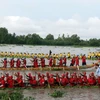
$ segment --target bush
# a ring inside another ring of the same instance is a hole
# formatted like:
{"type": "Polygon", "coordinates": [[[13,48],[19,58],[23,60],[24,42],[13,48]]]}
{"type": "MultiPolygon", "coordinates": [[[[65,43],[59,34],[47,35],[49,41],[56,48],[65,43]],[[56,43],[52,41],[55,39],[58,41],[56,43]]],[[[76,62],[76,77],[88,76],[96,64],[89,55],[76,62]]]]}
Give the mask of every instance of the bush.
{"type": "Polygon", "coordinates": [[[55,98],[62,97],[64,93],[65,92],[57,91],[55,90],[50,96],[54,97],[55,98]]]}
{"type": "Polygon", "coordinates": [[[0,94],[0,100],[36,100],[34,98],[30,97],[26,97],[25,99],[21,92],[3,92],[1,93],[0,94]]]}
{"type": "Polygon", "coordinates": [[[36,99],[31,97],[28,97],[24,98],[24,100],[34,100],[36,99]]]}

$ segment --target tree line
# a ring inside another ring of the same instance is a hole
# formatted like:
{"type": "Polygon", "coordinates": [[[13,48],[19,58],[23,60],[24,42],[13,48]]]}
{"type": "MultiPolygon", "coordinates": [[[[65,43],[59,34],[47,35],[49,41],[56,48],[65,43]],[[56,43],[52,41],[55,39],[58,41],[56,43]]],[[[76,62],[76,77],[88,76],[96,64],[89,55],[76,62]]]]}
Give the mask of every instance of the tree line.
{"type": "Polygon", "coordinates": [[[100,46],[100,39],[93,38],[88,40],[84,40],[80,39],[80,37],[76,34],[74,34],[70,36],[68,35],[66,38],[64,34],[61,36],[59,35],[57,39],[56,37],[56,40],[52,34],[48,34],[45,38],[40,37],[39,34],[33,33],[34,34],[22,35],[17,35],[14,33],[12,34],[7,32],[9,31],[5,28],[1,27],[0,30],[0,44],[17,44],[21,45],[19,44],[24,45],[22,44],[31,45],[49,45],[64,46],[100,46]]]}

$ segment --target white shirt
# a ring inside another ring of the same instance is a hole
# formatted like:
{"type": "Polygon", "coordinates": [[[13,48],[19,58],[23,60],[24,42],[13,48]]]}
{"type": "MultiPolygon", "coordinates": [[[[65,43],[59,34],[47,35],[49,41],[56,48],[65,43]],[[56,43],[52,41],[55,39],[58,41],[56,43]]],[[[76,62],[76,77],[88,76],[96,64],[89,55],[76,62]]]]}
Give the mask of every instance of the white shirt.
{"type": "Polygon", "coordinates": [[[100,64],[96,71],[96,75],[99,76],[100,76],[100,64]]]}

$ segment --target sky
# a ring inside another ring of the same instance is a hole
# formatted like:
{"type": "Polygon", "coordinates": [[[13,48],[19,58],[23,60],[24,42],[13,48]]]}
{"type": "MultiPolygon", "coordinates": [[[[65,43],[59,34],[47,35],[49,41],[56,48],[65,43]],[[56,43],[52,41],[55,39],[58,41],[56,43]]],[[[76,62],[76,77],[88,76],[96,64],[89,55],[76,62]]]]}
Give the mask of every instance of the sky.
{"type": "Polygon", "coordinates": [[[49,33],[54,35],[54,36],[56,39],[59,35],[59,33],[61,37],[64,33],[66,37],[68,35],[70,36],[74,34],[77,34],[81,39],[100,38],[100,0],[0,0],[0,27],[5,27],[8,29],[9,33],[15,33],[18,35],[24,35],[36,33],[40,35],[42,38],[46,37],[49,33]]]}

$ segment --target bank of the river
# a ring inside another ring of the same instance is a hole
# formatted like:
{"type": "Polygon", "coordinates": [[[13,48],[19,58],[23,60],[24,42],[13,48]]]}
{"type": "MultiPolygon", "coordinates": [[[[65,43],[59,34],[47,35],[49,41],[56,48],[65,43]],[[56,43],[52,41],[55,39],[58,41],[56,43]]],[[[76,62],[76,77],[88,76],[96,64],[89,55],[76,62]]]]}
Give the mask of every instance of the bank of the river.
{"type": "MultiPolygon", "coordinates": [[[[94,87],[81,87],[83,88],[77,87],[70,87],[60,88],[62,87],[54,88],[44,88],[46,89],[42,88],[41,89],[37,88],[33,89],[35,88],[20,89],[22,90],[19,89],[18,91],[22,91],[20,92],[25,96],[23,97],[28,97],[30,96],[34,98],[36,99],[34,100],[100,100],[100,88],[96,86],[94,87]],[[64,92],[64,93],[63,97],[58,98],[54,98],[49,95],[52,94],[55,90],[58,91],[64,92]]],[[[8,91],[10,92],[15,90],[10,89],[6,90],[6,89],[4,90],[0,90],[0,92],[5,91],[5,92],[8,91]]]]}

